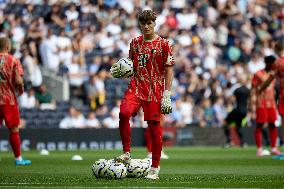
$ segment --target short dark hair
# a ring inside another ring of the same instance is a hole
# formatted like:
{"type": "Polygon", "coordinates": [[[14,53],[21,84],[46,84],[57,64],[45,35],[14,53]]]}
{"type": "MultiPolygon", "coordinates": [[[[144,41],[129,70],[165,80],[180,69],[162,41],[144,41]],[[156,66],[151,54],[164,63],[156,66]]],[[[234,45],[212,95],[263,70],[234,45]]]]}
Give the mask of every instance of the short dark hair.
{"type": "Polygon", "coordinates": [[[155,21],[157,17],[156,13],[151,10],[145,10],[141,12],[138,14],[138,19],[140,23],[144,24],[149,22],[150,21],[156,22],[155,21]]]}
{"type": "Polygon", "coordinates": [[[10,39],[6,37],[0,37],[0,50],[1,52],[6,50],[8,46],[9,48],[10,46],[10,39]]]}
{"type": "Polygon", "coordinates": [[[280,54],[284,49],[284,41],[283,40],[279,40],[276,44],[275,46],[275,50],[277,54],[280,54]]]}
{"type": "Polygon", "coordinates": [[[275,56],[271,55],[269,56],[265,56],[264,61],[266,64],[273,64],[275,62],[276,58],[275,56]]]}

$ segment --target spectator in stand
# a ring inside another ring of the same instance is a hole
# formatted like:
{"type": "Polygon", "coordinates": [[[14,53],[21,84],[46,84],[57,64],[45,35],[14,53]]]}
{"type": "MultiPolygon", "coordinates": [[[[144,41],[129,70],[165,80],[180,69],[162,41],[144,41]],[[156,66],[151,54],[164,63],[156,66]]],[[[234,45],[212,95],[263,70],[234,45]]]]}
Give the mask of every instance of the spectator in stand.
{"type": "Polygon", "coordinates": [[[59,50],[57,46],[56,40],[56,36],[54,34],[52,29],[48,29],[48,32],[46,38],[41,42],[40,47],[40,53],[41,57],[44,67],[53,71],[57,72],[59,64],[59,55],[58,57],[59,50]]]}
{"type": "Polygon", "coordinates": [[[112,128],[110,129],[118,128],[119,126],[119,109],[115,108],[110,112],[110,116],[109,116],[104,119],[103,118],[102,124],[104,128],[112,128]]]}
{"type": "Polygon", "coordinates": [[[97,107],[103,105],[105,102],[105,98],[106,94],[105,91],[105,87],[104,83],[97,75],[93,75],[90,80],[88,84],[87,85],[87,89],[86,89],[89,102],[91,109],[95,110],[97,107]]]}
{"type": "Polygon", "coordinates": [[[56,107],[56,102],[53,98],[50,92],[48,92],[45,84],[43,84],[39,87],[38,92],[37,90],[35,94],[36,100],[37,100],[39,104],[39,108],[42,109],[49,109],[54,110],[56,107]]]}
{"type": "Polygon", "coordinates": [[[27,81],[30,82],[30,83],[33,88],[37,88],[41,85],[43,80],[41,71],[37,61],[34,57],[32,57],[29,50],[28,49],[24,49],[23,52],[23,65],[26,71],[25,77],[27,77],[27,81]]]}
{"type": "Polygon", "coordinates": [[[36,108],[38,105],[38,103],[36,99],[34,90],[33,88],[29,88],[27,92],[25,92],[21,95],[19,99],[19,103],[21,108],[31,109],[32,108],[36,108]]]}
{"type": "Polygon", "coordinates": [[[88,117],[87,115],[86,123],[85,123],[87,128],[101,128],[100,122],[99,121],[96,117],[95,113],[93,112],[88,112],[88,117]]]}
{"type": "Polygon", "coordinates": [[[84,59],[82,59],[82,54],[78,55],[74,55],[72,58],[72,62],[71,64],[67,66],[68,70],[69,81],[70,87],[71,97],[74,98],[79,98],[84,99],[85,97],[83,85],[85,80],[85,77],[87,73],[87,69],[84,62],[84,59]]]}
{"type": "Polygon", "coordinates": [[[63,129],[78,128],[86,128],[86,121],[84,116],[79,110],[72,106],[71,106],[68,111],[68,115],[60,121],[59,126],[59,128],[63,129]]]}
{"type": "Polygon", "coordinates": [[[102,61],[102,57],[100,56],[95,56],[93,59],[92,63],[89,64],[89,68],[88,70],[90,75],[92,75],[97,74],[101,65],[102,61]]]}

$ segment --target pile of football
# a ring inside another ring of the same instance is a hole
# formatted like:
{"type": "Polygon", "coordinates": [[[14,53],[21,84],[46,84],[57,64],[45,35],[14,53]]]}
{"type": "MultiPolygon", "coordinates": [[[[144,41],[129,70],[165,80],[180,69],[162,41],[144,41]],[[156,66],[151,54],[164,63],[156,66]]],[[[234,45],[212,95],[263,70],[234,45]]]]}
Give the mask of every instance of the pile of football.
{"type": "Polygon", "coordinates": [[[151,167],[152,160],[150,159],[132,159],[128,162],[124,164],[124,163],[117,162],[113,159],[108,160],[104,159],[98,159],[100,160],[94,162],[92,166],[92,170],[95,177],[97,178],[118,179],[122,179],[126,177],[132,177],[137,178],[146,176],[149,171],[151,167]]]}

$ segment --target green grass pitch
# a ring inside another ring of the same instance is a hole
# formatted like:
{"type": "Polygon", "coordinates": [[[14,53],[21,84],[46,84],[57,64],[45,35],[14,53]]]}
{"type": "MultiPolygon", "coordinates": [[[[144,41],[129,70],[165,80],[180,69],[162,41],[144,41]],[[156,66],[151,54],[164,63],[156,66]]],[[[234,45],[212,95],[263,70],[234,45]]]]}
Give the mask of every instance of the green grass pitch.
{"type": "MultiPolygon", "coordinates": [[[[100,158],[110,159],[122,152],[115,150],[107,150],[64,152],[50,152],[50,156],[40,156],[37,151],[23,152],[24,157],[33,160],[33,165],[26,167],[16,167],[11,152],[0,152],[0,188],[14,188],[18,187],[33,188],[114,188],[118,187],[123,188],[284,188],[284,161],[278,160],[272,160],[270,155],[259,159],[255,154],[256,149],[252,147],[243,149],[239,148],[222,149],[221,147],[171,147],[164,150],[171,158],[167,160],[161,160],[160,180],[156,181],[150,181],[143,178],[128,178],[121,180],[117,180],[97,179],[92,175],[91,166],[93,162],[100,158]],[[72,161],[71,158],[74,154],[78,154],[83,157],[83,161],[72,161]]],[[[147,155],[145,148],[133,148],[132,158],[143,158],[147,155]]]]}

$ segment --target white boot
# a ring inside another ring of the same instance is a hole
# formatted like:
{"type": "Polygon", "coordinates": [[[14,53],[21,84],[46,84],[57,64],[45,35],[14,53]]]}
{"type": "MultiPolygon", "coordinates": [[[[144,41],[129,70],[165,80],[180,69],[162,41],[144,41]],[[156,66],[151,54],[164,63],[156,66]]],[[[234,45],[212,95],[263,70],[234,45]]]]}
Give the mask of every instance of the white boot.
{"type": "Polygon", "coordinates": [[[116,162],[120,162],[125,163],[129,162],[131,159],[131,157],[130,152],[126,152],[122,154],[114,159],[116,162]]]}
{"type": "Polygon", "coordinates": [[[160,168],[158,167],[159,168],[151,167],[150,171],[148,172],[147,176],[145,176],[146,179],[157,180],[159,179],[159,176],[158,176],[160,168]]]}

